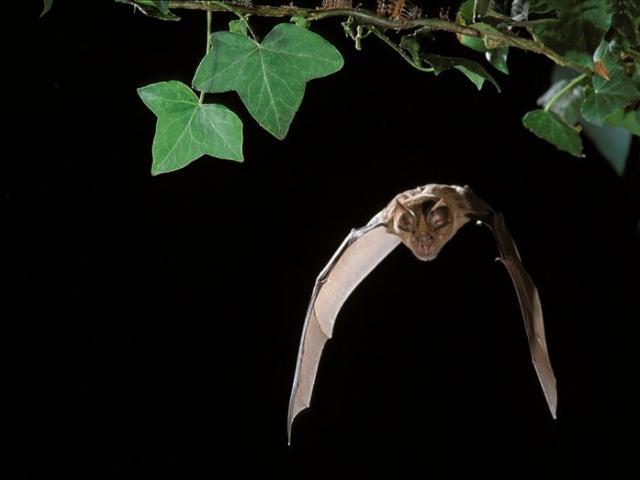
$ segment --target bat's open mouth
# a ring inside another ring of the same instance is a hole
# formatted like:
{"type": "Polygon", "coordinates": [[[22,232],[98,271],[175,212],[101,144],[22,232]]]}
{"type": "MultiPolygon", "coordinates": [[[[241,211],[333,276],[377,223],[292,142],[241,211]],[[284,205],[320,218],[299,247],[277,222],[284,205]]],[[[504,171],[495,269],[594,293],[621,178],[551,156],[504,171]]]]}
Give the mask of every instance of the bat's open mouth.
{"type": "Polygon", "coordinates": [[[418,258],[422,260],[429,260],[433,259],[436,255],[435,246],[433,236],[426,234],[422,234],[417,236],[415,244],[415,253],[418,258]]]}

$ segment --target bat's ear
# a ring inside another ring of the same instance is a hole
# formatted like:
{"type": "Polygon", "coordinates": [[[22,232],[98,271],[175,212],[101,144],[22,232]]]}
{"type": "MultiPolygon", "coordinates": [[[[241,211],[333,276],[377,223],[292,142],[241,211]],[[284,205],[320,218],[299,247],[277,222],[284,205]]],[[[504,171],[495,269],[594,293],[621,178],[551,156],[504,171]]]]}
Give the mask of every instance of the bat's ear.
{"type": "Polygon", "coordinates": [[[401,214],[397,217],[396,224],[397,228],[401,230],[406,232],[410,232],[414,231],[417,225],[417,219],[414,212],[406,206],[399,200],[396,200],[396,205],[400,208],[401,214]]]}

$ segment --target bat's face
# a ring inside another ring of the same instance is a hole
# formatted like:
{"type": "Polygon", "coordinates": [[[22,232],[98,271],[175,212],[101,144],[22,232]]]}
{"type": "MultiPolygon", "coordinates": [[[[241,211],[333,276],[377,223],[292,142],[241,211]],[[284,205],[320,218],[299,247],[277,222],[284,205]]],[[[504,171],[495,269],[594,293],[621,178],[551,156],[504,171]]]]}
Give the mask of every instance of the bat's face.
{"type": "Polygon", "coordinates": [[[399,236],[401,240],[414,254],[419,259],[425,261],[434,259],[447,241],[453,236],[456,231],[453,213],[443,199],[437,196],[427,194],[412,198],[405,201],[398,199],[393,214],[393,225],[394,233],[399,236]]]}

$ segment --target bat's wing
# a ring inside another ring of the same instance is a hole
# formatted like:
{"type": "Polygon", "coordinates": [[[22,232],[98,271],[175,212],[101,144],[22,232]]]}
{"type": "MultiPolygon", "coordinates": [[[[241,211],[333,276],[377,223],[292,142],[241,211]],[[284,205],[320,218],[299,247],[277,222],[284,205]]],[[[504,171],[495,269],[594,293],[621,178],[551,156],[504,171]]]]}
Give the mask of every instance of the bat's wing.
{"type": "Polygon", "coordinates": [[[547,348],[544,327],[541,305],[537,289],[533,281],[524,268],[514,241],[505,224],[502,214],[491,212],[480,219],[490,227],[496,239],[500,254],[500,260],[506,267],[515,287],[524,320],[533,363],[547,401],[549,408],[554,419],[556,418],[557,396],[556,379],[551,365],[547,348]]]}
{"type": "Polygon", "coordinates": [[[308,309],[303,330],[289,407],[288,420],[288,436],[290,442],[292,422],[298,413],[309,406],[318,367],[324,345],[331,336],[336,317],[343,304],[354,289],[400,242],[399,237],[387,232],[386,223],[376,222],[375,218],[368,225],[360,229],[352,230],[317,279],[308,309]]]}
{"type": "Polygon", "coordinates": [[[505,265],[515,287],[524,320],[533,363],[553,418],[556,419],[557,403],[557,395],[556,378],[551,365],[546,343],[542,310],[538,292],[535,284],[522,265],[520,256],[515,243],[505,224],[502,214],[496,212],[465,185],[463,195],[467,203],[468,212],[467,216],[483,222],[492,230],[498,246],[500,256],[499,260],[505,265]]]}

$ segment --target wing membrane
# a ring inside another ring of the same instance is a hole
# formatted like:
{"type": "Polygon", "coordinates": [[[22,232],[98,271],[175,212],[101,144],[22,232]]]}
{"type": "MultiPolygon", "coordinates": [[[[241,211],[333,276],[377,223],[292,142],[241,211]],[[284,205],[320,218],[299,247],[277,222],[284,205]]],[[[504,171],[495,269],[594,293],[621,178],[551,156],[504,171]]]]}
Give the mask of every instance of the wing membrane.
{"type": "Polygon", "coordinates": [[[331,337],[335,320],[342,306],[351,293],[364,278],[401,242],[396,235],[388,233],[385,224],[374,224],[352,231],[339,248],[317,279],[308,309],[303,330],[289,407],[288,422],[288,436],[290,442],[292,422],[298,413],[309,406],[312,392],[323,348],[327,340],[331,337]]]}
{"type": "Polygon", "coordinates": [[[532,361],[540,382],[553,418],[556,418],[557,404],[557,393],[556,378],[551,365],[546,343],[543,316],[538,291],[533,281],[524,268],[514,241],[510,233],[507,229],[502,214],[491,214],[487,222],[493,232],[497,242],[500,253],[500,261],[505,265],[515,287],[525,325],[531,353],[532,361]]]}

